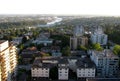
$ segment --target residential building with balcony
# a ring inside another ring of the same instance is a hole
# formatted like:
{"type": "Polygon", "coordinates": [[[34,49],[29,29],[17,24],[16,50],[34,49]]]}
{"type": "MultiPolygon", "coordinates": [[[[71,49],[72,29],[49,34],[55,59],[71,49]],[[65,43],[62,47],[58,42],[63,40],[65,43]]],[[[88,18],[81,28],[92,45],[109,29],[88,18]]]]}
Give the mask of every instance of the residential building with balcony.
{"type": "Polygon", "coordinates": [[[1,69],[1,80],[4,81],[12,81],[12,80],[17,74],[17,54],[16,47],[12,44],[7,41],[4,40],[0,40],[0,55],[1,69]]]}
{"type": "Polygon", "coordinates": [[[117,77],[118,73],[119,61],[119,57],[112,52],[112,50],[106,49],[102,51],[97,51],[93,50],[91,55],[90,55],[92,62],[93,60],[97,68],[97,76],[104,77],[117,77]]]}

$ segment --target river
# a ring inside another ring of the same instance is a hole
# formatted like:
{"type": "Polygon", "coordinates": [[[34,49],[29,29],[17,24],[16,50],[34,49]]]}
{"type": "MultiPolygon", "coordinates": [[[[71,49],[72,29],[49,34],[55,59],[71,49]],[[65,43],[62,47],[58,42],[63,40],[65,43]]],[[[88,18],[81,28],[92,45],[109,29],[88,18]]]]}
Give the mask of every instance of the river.
{"type": "Polygon", "coordinates": [[[50,22],[46,22],[48,23],[44,25],[38,25],[38,27],[49,27],[53,26],[57,23],[59,23],[64,19],[57,17],[53,17],[56,19],[50,22]]]}

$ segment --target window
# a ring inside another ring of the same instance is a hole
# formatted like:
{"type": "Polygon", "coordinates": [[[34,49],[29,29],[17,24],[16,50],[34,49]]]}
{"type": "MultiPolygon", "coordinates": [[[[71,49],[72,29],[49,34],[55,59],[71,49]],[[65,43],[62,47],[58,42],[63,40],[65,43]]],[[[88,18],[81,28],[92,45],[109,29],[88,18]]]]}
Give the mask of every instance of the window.
{"type": "Polygon", "coordinates": [[[67,74],[64,75],[67,76],[67,74]]]}

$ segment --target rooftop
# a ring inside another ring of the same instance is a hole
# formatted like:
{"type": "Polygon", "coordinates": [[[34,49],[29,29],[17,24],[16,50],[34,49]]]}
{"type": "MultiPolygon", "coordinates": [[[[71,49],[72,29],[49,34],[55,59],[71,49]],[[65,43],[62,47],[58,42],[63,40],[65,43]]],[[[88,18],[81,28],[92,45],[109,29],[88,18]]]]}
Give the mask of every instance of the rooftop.
{"type": "Polygon", "coordinates": [[[77,67],[80,68],[95,68],[95,64],[92,62],[90,58],[86,57],[84,58],[79,58],[77,62],[76,63],[77,67]]]}
{"type": "Polygon", "coordinates": [[[94,50],[93,53],[94,54],[99,57],[107,57],[111,58],[115,57],[118,58],[118,56],[113,53],[112,50],[106,49],[102,51],[98,51],[94,50]]]}
{"type": "Polygon", "coordinates": [[[4,43],[6,40],[0,40],[0,44],[4,43]]]}
{"type": "Polygon", "coordinates": [[[35,61],[34,62],[32,67],[34,68],[37,67],[48,67],[49,68],[56,65],[57,67],[57,64],[68,64],[68,59],[65,57],[36,57],[35,61]]]}
{"type": "Polygon", "coordinates": [[[38,67],[39,68],[40,67],[44,67],[49,68],[55,65],[56,63],[57,65],[57,59],[59,58],[49,57],[36,57],[32,67],[35,67],[33,68],[38,67]]]}

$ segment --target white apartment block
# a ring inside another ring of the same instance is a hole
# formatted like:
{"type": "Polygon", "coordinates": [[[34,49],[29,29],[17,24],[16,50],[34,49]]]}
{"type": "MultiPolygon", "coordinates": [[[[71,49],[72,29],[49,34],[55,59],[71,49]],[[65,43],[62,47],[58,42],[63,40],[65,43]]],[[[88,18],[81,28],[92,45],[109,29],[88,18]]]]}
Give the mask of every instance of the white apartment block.
{"type": "Polygon", "coordinates": [[[74,70],[72,71],[76,72],[77,76],[77,78],[91,78],[95,77],[96,69],[95,70],[95,65],[89,58],[85,57],[80,58],[74,57],[66,58],[68,57],[45,57],[43,58],[37,57],[35,60],[31,69],[31,74],[33,75],[31,75],[34,80],[36,80],[40,78],[44,79],[43,78],[47,79],[50,78],[50,69],[55,66],[59,67],[58,68],[58,80],[68,80],[70,76],[69,75],[69,69],[74,70]]]}
{"type": "Polygon", "coordinates": [[[100,27],[96,29],[94,33],[91,34],[91,41],[93,44],[98,43],[102,45],[106,45],[108,40],[108,35],[104,34],[102,28],[100,27]]]}
{"type": "Polygon", "coordinates": [[[84,29],[83,26],[78,26],[80,25],[76,26],[74,29],[74,33],[73,31],[74,36],[80,37],[78,36],[83,36],[85,32],[84,33],[84,29]]]}
{"type": "Polygon", "coordinates": [[[58,79],[61,80],[68,80],[69,76],[69,67],[68,60],[63,58],[64,59],[60,59],[58,66],[58,79]]]}
{"type": "Polygon", "coordinates": [[[16,47],[11,44],[7,41],[1,40],[0,43],[0,56],[1,60],[0,58],[1,63],[1,67],[2,71],[1,69],[2,77],[1,75],[2,81],[12,81],[12,77],[16,76],[17,70],[17,56],[16,47]]]}
{"type": "Polygon", "coordinates": [[[88,58],[80,58],[76,63],[77,67],[76,71],[77,75],[77,78],[91,78],[95,77],[96,69],[95,68],[95,64],[88,58]]]}
{"type": "Polygon", "coordinates": [[[97,76],[106,77],[116,77],[118,72],[117,73],[118,69],[119,65],[118,66],[119,61],[119,57],[112,52],[112,50],[107,49],[103,51],[94,51],[96,50],[92,51],[91,57],[90,55],[91,58],[94,62],[97,68],[97,76]]]}
{"type": "Polygon", "coordinates": [[[62,58],[58,57],[57,58],[53,57],[49,57],[41,58],[37,57],[39,58],[36,58],[31,69],[31,74],[32,78],[36,79],[37,78],[49,78],[50,73],[50,69],[55,66],[58,66],[58,79],[61,80],[68,80],[68,78],[69,74],[68,76],[69,70],[68,66],[69,66],[67,59],[62,58]]]}
{"type": "Polygon", "coordinates": [[[106,45],[107,44],[108,36],[105,34],[99,34],[95,33],[91,35],[91,41],[93,44],[98,43],[102,45],[106,45]]]}
{"type": "Polygon", "coordinates": [[[58,79],[61,80],[68,80],[68,76],[70,75],[68,75],[69,69],[67,68],[58,68],[58,79]]]}
{"type": "Polygon", "coordinates": [[[52,59],[48,57],[47,57],[43,59],[39,57],[37,57],[34,62],[31,69],[31,76],[34,78],[49,78],[49,76],[50,68],[54,66],[51,65],[56,65],[58,63],[57,59],[52,59]]]}
{"type": "Polygon", "coordinates": [[[45,67],[38,67],[40,68],[36,67],[38,68],[33,68],[31,69],[32,73],[32,77],[42,77],[49,78],[49,68],[45,67]]]}

